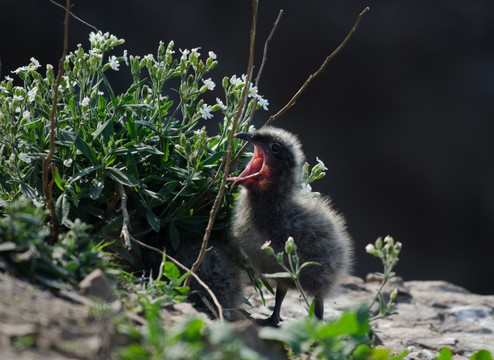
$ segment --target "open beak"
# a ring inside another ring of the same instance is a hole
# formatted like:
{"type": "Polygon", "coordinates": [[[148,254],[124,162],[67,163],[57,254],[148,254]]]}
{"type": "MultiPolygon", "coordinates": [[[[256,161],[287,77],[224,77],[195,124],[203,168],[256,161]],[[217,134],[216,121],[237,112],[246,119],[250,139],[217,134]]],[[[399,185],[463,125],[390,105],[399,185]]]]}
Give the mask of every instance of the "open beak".
{"type": "Polygon", "coordinates": [[[261,145],[256,142],[252,140],[252,134],[248,133],[239,133],[235,135],[235,137],[251,142],[254,146],[254,154],[252,158],[247,165],[244,171],[237,177],[231,177],[226,180],[228,180],[236,182],[233,184],[241,184],[250,182],[255,181],[258,176],[263,172],[265,165],[265,157],[261,145]]]}

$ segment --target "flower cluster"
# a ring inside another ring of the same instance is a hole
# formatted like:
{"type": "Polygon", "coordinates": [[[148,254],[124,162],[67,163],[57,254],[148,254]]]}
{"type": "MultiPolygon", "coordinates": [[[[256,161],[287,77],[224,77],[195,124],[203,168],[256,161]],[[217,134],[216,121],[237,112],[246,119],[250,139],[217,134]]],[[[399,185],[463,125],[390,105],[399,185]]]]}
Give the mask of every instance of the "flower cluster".
{"type": "Polygon", "coordinates": [[[310,183],[316,180],[320,179],[326,175],[325,171],[328,170],[323,161],[316,157],[317,164],[309,171],[309,164],[305,163],[302,169],[302,173],[301,190],[303,193],[308,194],[314,196],[318,196],[321,194],[317,192],[313,192],[310,183]]]}

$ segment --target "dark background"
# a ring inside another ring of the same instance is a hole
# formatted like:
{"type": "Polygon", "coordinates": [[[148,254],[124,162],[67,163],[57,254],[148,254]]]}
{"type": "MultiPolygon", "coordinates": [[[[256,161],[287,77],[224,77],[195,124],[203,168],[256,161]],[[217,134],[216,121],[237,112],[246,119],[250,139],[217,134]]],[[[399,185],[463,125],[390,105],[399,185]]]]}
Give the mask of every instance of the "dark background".
{"type": "MultiPolygon", "coordinates": [[[[341,42],[364,7],[371,7],[353,38],[299,99],[296,105],[274,124],[299,134],[309,161],[314,165],[316,155],[329,167],[325,178],[314,184],[315,189],[331,196],[336,207],[345,215],[357,249],[355,273],[361,276],[381,268],[378,260],[365,254],[364,246],[387,233],[404,244],[397,272],[407,280],[432,279],[448,280],[479,293],[494,293],[494,165],[494,0],[458,0],[308,1],[265,0],[260,3],[257,33],[256,66],[260,65],[263,44],[280,9],[286,11],[271,44],[259,92],[270,101],[269,112],[258,112],[255,123],[258,127],[286,103],[306,79],[341,42]]],[[[247,65],[249,33],[252,13],[250,0],[137,1],[133,0],[75,0],[73,12],[95,26],[127,41],[115,51],[119,56],[125,48],[134,56],[155,53],[159,40],[174,40],[176,49],[202,47],[203,56],[211,49],[218,55],[219,65],[211,75],[217,84],[215,96],[222,96],[220,82],[223,76],[244,73],[247,65]]],[[[56,64],[61,53],[63,12],[46,0],[1,0],[0,49],[2,78],[34,56],[43,64],[56,64]]],[[[80,43],[87,49],[90,28],[72,19],[70,27],[70,50],[80,43]]],[[[130,73],[123,64],[116,80],[124,86],[130,81],[130,73]]],[[[207,127],[214,129],[212,119],[207,127]]]]}

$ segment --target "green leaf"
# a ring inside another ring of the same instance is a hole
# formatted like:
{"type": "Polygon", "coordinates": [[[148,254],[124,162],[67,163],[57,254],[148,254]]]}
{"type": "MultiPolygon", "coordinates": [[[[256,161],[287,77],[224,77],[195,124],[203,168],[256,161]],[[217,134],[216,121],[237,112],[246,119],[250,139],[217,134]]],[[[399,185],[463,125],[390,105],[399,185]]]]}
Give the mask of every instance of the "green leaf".
{"type": "Polygon", "coordinates": [[[180,272],[174,263],[167,261],[164,266],[164,273],[167,278],[171,280],[176,279],[180,277],[180,272]]]}
{"type": "Polygon", "coordinates": [[[92,137],[95,139],[112,123],[112,119],[110,119],[103,123],[99,123],[97,124],[97,128],[94,133],[93,131],[92,137]]]}
{"type": "Polygon", "coordinates": [[[176,250],[178,248],[180,241],[180,236],[178,231],[174,223],[172,222],[170,222],[169,227],[169,236],[172,247],[176,250]]]}
{"type": "Polygon", "coordinates": [[[89,191],[91,199],[95,200],[99,198],[101,194],[104,187],[104,179],[96,178],[95,178],[91,180],[89,191]]]}
{"type": "Polygon", "coordinates": [[[64,189],[61,178],[60,177],[59,172],[57,167],[55,167],[55,174],[54,181],[56,185],[57,185],[60,190],[64,191],[64,189]]]}
{"type": "Polygon", "coordinates": [[[72,184],[73,182],[77,181],[83,177],[103,167],[102,165],[95,165],[78,172],[70,177],[68,181],[68,184],[72,184]]]}
{"type": "Polygon", "coordinates": [[[20,189],[21,193],[25,195],[27,197],[32,199],[36,199],[37,198],[37,194],[35,189],[33,187],[26,183],[24,183],[20,185],[20,189]]]}
{"type": "Polygon", "coordinates": [[[442,348],[440,351],[439,355],[436,360],[451,360],[453,355],[452,351],[450,349],[446,348],[442,348]]]}
{"type": "Polygon", "coordinates": [[[276,272],[278,273],[268,274],[262,274],[263,277],[268,278],[292,278],[292,276],[287,272],[276,272]]]}
{"type": "Polygon", "coordinates": [[[408,349],[404,349],[401,353],[397,355],[390,358],[389,360],[399,360],[403,359],[407,354],[408,356],[408,354],[410,350],[408,349]]]}
{"type": "Polygon", "coordinates": [[[69,203],[67,195],[64,193],[57,199],[55,207],[58,220],[60,224],[65,224],[66,221],[68,217],[70,210],[70,203],[69,203]]]}
{"type": "Polygon", "coordinates": [[[106,77],[102,71],[99,72],[99,73],[103,80],[105,86],[107,90],[111,100],[114,108],[116,108],[116,100],[115,95],[111,86],[106,77]]]}
{"type": "Polygon", "coordinates": [[[470,360],[493,360],[493,358],[490,352],[486,350],[480,350],[476,352],[470,357],[470,360]]]}
{"type": "Polygon", "coordinates": [[[154,131],[155,132],[157,132],[157,129],[153,123],[147,121],[137,120],[135,121],[135,125],[144,126],[154,131]]]}
{"type": "Polygon", "coordinates": [[[82,152],[91,162],[96,163],[97,161],[97,156],[95,152],[81,137],[77,136],[75,139],[74,144],[78,150],[82,152]]]}
{"type": "Polygon", "coordinates": [[[148,223],[155,232],[159,232],[160,228],[160,219],[153,213],[151,209],[147,209],[146,214],[146,216],[148,223]]]}
{"type": "Polygon", "coordinates": [[[134,178],[130,175],[114,167],[108,167],[104,169],[104,170],[107,175],[115,181],[123,185],[130,186],[135,186],[139,185],[139,182],[134,178]]]}
{"type": "Polygon", "coordinates": [[[309,266],[321,266],[321,264],[317,262],[306,262],[300,266],[300,270],[301,270],[306,267],[309,266]]]}
{"type": "Polygon", "coordinates": [[[226,154],[226,152],[224,151],[220,151],[213,153],[213,154],[205,159],[202,163],[204,165],[209,165],[215,163],[219,160],[223,158],[226,154]]]}
{"type": "Polygon", "coordinates": [[[138,143],[138,144],[120,147],[116,149],[113,153],[118,154],[129,154],[146,153],[158,155],[164,155],[164,153],[152,146],[140,143],[138,143]]]}

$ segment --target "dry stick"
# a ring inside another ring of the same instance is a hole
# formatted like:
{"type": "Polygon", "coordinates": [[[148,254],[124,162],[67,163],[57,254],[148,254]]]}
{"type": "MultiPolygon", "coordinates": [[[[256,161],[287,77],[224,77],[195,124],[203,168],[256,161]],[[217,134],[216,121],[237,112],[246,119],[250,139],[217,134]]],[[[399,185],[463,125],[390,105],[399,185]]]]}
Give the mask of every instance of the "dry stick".
{"type": "MultiPolygon", "coordinates": [[[[222,179],[219,190],[210,213],[208,224],[206,228],[200,250],[197,258],[192,267],[192,271],[196,272],[202,262],[208,247],[208,243],[212,230],[217,213],[222,203],[223,196],[226,186],[227,177],[231,170],[232,164],[232,156],[234,135],[244,106],[246,102],[252,72],[254,51],[256,26],[257,22],[257,16],[258,0],[253,0],[252,3],[253,10],[252,23],[250,35],[250,52],[245,83],[243,90],[241,101],[238,108],[237,113],[232,125],[232,129],[229,135],[229,140],[227,149],[226,160],[222,179]]],[[[190,277],[188,277],[184,284],[187,286],[190,282],[190,277]]]]}
{"type": "MultiPolygon", "coordinates": [[[[64,33],[63,50],[62,55],[59,61],[57,75],[53,91],[53,102],[49,117],[50,125],[50,146],[49,151],[46,157],[41,156],[42,162],[42,180],[43,190],[46,200],[46,205],[50,213],[52,243],[57,242],[59,231],[59,224],[55,209],[55,205],[53,201],[52,194],[53,180],[49,181],[49,177],[50,163],[55,151],[54,139],[55,137],[55,117],[58,100],[58,91],[64,71],[64,64],[68,49],[68,29],[71,5],[70,0],[66,0],[64,27],[64,33]]],[[[51,164],[52,178],[55,171],[54,164],[51,164]]]]}
{"type": "MultiPolygon", "coordinates": [[[[332,59],[337,55],[350,39],[355,31],[363,15],[369,11],[369,7],[366,7],[359,15],[357,19],[350,32],[339,46],[326,58],[324,62],[316,72],[309,76],[309,77],[288,103],[280,110],[276,114],[271,116],[268,120],[262,127],[270,125],[296,103],[296,101],[309,85],[311,81],[315,79],[325,68],[332,59]]],[[[249,145],[249,143],[245,143],[242,147],[237,154],[231,163],[235,164],[246,149],[249,145]]],[[[263,58],[263,62],[261,68],[263,67],[265,58],[263,58]]],[[[275,27],[277,24],[275,22],[275,27]]],[[[265,49],[266,52],[267,45],[265,49]]],[[[278,17],[277,23],[279,19],[278,17]]],[[[274,26],[273,32],[275,28],[274,26]]]]}
{"type": "Polygon", "coordinates": [[[309,77],[302,86],[287,104],[280,110],[276,114],[271,116],[268,120],[263,126],[267,126],[271,124],[279,117],[285,113],[288,109],[292,107],[303,92],[308,86],[325,68],[332,59],[337,55],[350,39],[354,33],[363,15],[369,11],[369,7],[366,7],[359,15],[354,25],[351,30],[343,41],[326,59],[317,71],[311,75],[309,77]]]}
{"type": "Polygon", "coordinates": [[[280,10],[277,18],[274,23],[269,35],[268,36],[266,40],[264,45],[263,56],[261,63],[255,82],[255,86],[258,87],[259,82],[267,59],[267,56],[268,46],[280,21],[283,14],[283,10],[280,10]]]}
{"type": "MultiPolygon", "coordinates": [[[[86,25],[90,27],[96,31],[99,31],[95,26],[90,24],[77,16],[70,11],[70,15],[75,19],[86,25]]],[[[67,8],[53,0],[49,0],[51,3],[65,10],[67,9],[67,8]]]]}
{"type": "MultiPolygon", "coordinates": [[[[267,60],[267,56],[268,46],[280,21],[283,14],[283,10],[280,10],[277,18],[274,23],[270,33],[267,38],[264,45],[263,56],[260,68],[255,81],[255,86],[258,87],[259,82],[266,62],[267,60]]],[[[246,142],[239,151],[233,160],[232,165],[236,163],[242,154],[250,144],[246,142]]],[[[254,111],[252,111],[249,121],[251,123],[254,115],[254,111]]],[[[255,103],[257,104],[257,99],[255,99],[255,103]]]]}
{"type": "MultiPolygon", "coordinates": [[[[172,262],[183,270],[190,273],[190,274],[208,293],[211,297],[214,303],[218,310],[218,315],[221,321],[225,320],[224,319],[223,314],[223,309],[217,298],[213,292],[206,283],[204,283],[196,273],[192,270],[188,268],[177,260],[169,255],[165,253],[166,258],[172,262]]],[[[163,255],[164,252],[154,247],[144,243],[130,236],[130,239],[142,247],[149,249],[163,255]]]]}
{"type": "Polygon", "coordinates": [[[120,236],[124,240],[124,244],[127,250],[131,250],[131,245],[130,238],[131,240],[130,229],[130,218],[127,209],[127,201],[128,197],[122,184],[118,183],[117,186],[121,201],[121,205],[120,210],[122,214],[122,228],[120,236]]]}

